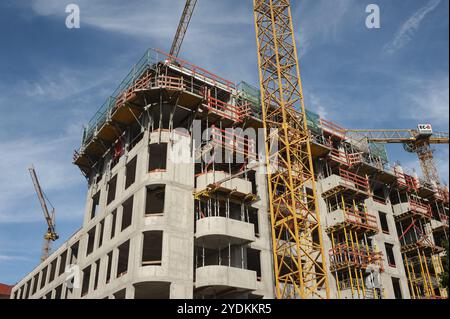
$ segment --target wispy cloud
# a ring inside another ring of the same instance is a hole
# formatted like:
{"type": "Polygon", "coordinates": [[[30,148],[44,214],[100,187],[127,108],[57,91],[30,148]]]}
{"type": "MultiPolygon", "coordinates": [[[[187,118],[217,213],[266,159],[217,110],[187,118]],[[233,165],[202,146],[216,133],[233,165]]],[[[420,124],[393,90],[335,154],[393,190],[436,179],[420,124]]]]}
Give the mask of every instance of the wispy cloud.
{"type": "Polygon", "coordinates": [[[407,109],[404,110],[406,115],[409,115],[409,118],[422,122],[430,122],[442,129],[447,128],[449,123],[449,114],[448,110],[449,100],[449,77],[448,74],[443,76],[438,76],[434,78],[422,79],[417,79],[409,86],[409,90],[407,90],[406,97],[410,102],[407,109]]]}
{"type": "Polygon", "coordinates": [[[355,16],[349,18],[349,14],[355,4],[355,0],[342,0],[338,1],[320,0],[316,1],[303,1],[296,8],[294,15],[295,22],[298,22],[300,27],[297,30],[296,39],[299,44],[299,51],[300,56],[304,56],[309,51],[311,47],[318,43],[337,41],[342,33],[345,31],[345,24],[350,22],[355,16]]]}
{"type": "MultiPolygon", "coordinates": [[[[0,165],[0,170],[2,174],[0,181],[0,223],[23,221],[33,222],[42,218],[32,183],[27,169],[32,163],[36,166],[39,176],[47,194],[53,192],[62,193],[82,185],[83,181],[79,172],[72,164],[70,159],[71,145],[75,145],[79,138],[73,127],[69,126],[63,136],[51,138],[35,138],[29,137],[0,142],[0,148],[4,151],[0,165]]],[[[66,202],[61,199],[59,208],[63,213],[58,216],[64,218],[74,215],[78,216],[82,215],[83,205],[81,201],[72,207],[74,201],[77,197],[66,202]],[[75,214],[76,210],[80,210],[79,214],[75,214]]]]}
{"type": "Polygon", "coordinates": [[[408,44],[412,40],[419,28],[422,22],[426,17],[430,13],[436,9],[441,2],[441,0],[430,0],[426,5],[422,7],[413,14],[399,29],[392,40],[384,46],[384,51],[389,54],[393,54],[394,53],[408,44]]]}
{"type": "Polygon", "coordinates": [[[10,255],[4,255],[0,254],[0,262],[18,261],[30,261],[33,260],[29,257],[24,256],[10,255]]]}

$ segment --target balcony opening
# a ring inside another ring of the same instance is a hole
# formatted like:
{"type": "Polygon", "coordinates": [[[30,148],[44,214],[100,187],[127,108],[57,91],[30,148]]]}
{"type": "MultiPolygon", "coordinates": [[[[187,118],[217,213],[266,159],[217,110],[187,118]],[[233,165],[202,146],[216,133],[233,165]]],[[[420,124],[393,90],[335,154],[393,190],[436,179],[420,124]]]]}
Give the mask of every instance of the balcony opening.
{"type": "Polygon", "coordinates": [[[93,251],[94,250],[95,236],[95,232],[96,230],[94,226],[88,233],[88,242],[87,247],[86,256],[90,255],[93,251]]]}
{"type": "Polygon", "coordinates": [[[134,197],[132,197],[126,201],[122,206],[123,206],[122,219],[121,231],[125,230],[126,229],[131,226],[132,222],[133,206],[133,201],[134,197]]]}
{"type": "Polygon", "coordinates": [[[240,221],[245,221],[243,214],[242,204],[240,204],[234,203],[230,201],[229,206],[229,218],[232,219],[240,221]]]}
{"type": "Polygon", "coordinates": [[[100,199],[100,195],[101,195],[100,191],[95,195],[93,196],[92,201],[91,218],[92,219],[96,217],[94,216],[97,216],[99,209],[100,199]]]}
{"type": "Polygon", "coordinates": [[[107,205],[108,205],[114,201],[116,196],[117,180],[117,176],[116,174],[108,183],[108,190],[107,201],[107,205]]]}
{"type": "Polygon", "coordinates": [[[80,245],[80,243],[78,241],[77,243],[72,245],[72,247],[70,247],[71,253],[70,261],[69,263],[73,265],[77,263],[78,259],[78,248],[80,245]]]}
{"type": "Polygon", "coordinates": [[[142,262],[142,266],[162,266],[162,255],[163,235],[163,231],[150,231],[144,233],[143,239],[142,262]]]}
{"type": "Polygon", "coordinates": [[[119,252],[117,270],[117,278],[119,278],[127,273],[128,269],[129,253],[130,243],[129,239],[128,241],[121,245],[118,249],[119,252]]]}
{"type": "Polygon", "coordinates": [[[164,213],[165,197],[165,185],[153,185],[148,187],[147,186],[146,204],[146,208],[145,213],[147,216],[150,215],[163,215],[164,213]]]}
{"type": "Polygon", "coordinates": [[[254,229],[255,235],[256,237],[260,237],[259,228],[259,220],[258,209],[257,209],[253,207],[248,207],[248,210],[249,222],[254,225],[254,229]]]}
{"type": "Polygon", "coordinates": [[[56,271],[57,262],[57,258],[56,258],[51,262],[50,267],[49,283],[50,283],[55,279],[56,271]]]}
{"type": "Polygon", "coordinates": [[[164,282],[145,282],[134,284],[135,292],[134,299],[145,299],[149,300],[154,299],[170,299],[170,283],[164,282]]]}
{"type": "Polygon", "coordinates": [[[382,204],[386,204],[387,199],[385,189],[383,185],[374,185],[373,188],[373,197],[374,201],[378,202],[382,204]]]}
{"type": "Polygon", "coordinates": [[[256,272],[258,281],[261,281],[262,277],[261,276],[261,260],[260,258],[261,252],[258,250],[247,248],[247,266],[248,270],[251,270],[256,272]]]}
{"type": "Polygon", "coordinates": [[[52,291],[48,292],[45,296],[45,299],[52,299],[52,291]]]}
{"type": "Polygon", "coordinates": [[[112,220],[111,223],[111,230],[110,239],[113,239],[115,236],[116,227],[117,215],[117,210],[114,210],[111,215],[112,220]]]}
{"type": "Polygon", "coordinates": [[[99,278],[100,266],[100,260],[97,260],[95,264],[95,270],[94,285],[93,290],[95,291],[98,287],[99,278]]]}
{"type": "Polygon", "coordinates": [[[256,172],[252,170],[248,174],[248,180],[251,182],[252,186],[252,192],[253,194],[257,194],[257,190],[256,177],[256,172]]]}
{"type": "Polygon", "coordinates": [[[320,241],[319,230],[320,229],[316,228],[312,230],[312,240],[314,244],[319,245],[320,245],[320,241]]]}
{"type": "Polygon", "coordinates": [[[195,252],[195,264],[196,268],[208,266],[225,266],[244,269],[245,267],[245,247],[238,245],[230,245],[221,249],[212,249],[206,248],[196,247],[195,252]]]}
{"type": "Polygon", "coordinates": [[[94,166],[94,180],[95,184],[99,184],[103,177],[104,164],[104,160],[102,157],[94,166]]]}
{"type": "Polygon", "coordinates": [[[135,183],[136,178],[137,160],[137,155],[134,159],[129,162],[126,166],[126,178],[125,189],[127,189],[132,185],[135,183]]]}
{"type": "Polygon", "coordinates": [[[143,138],[144,134],[139,123],[135,123],[130,127],[129,132],[129,138],[130,142],[129,146],[128,151],[131,151],[143,138]]]}
{"type": "Polygon", "coordinates": [[[58,276],[60,276],[65,272],[65,268],[67,256],[67,251],[65,251],[61,254],[60,261],[60,265],[59,269],[58,276]]]}
{"type": "Polygon", "coordinates": [[[398,278],[392,277],[392,282],[394,293],[395,299],[403,299],[401,287],[400,283],[400,279],[398,278]]]}
{"type": "Polygon", "coordinates": [[[387,219],[387,214],[383,212],[379,212],[379,216],[380,220],[381,228],[384,234],[390,234],[389,227],[387,219]]]}
{"type": "Polygon", "coordinates": [[[25,299],[29,299],[31,295],[31,288],[32,290],[31,282],[32,280],[31,279],[29,280],[28,281],[26,285],[26,294],[25,299]]]}
{"type": "Polygon", "coordinates": [[[114,298],[117,299],[126,299],[126,289],[123,289],[119,291],[115,293],[114,294],[114,298]]]}
{"type": "Polygon", "coordinates": [[[82,297],[86,295],[87,294],[89,290],[89,286],[91,270],[91,266],[87,266],[83,271],[82,289],[81,294],[82,297]]]}
{"type": "Polygon", "coordinates": [[[41,280],[40,289],[43,289],[46,283],[48,267],[47,265],[42,271],[41,276],[41,280]]]}
{"type": "Polygon", "coordinates": [[[385,243],[385,247],[387,256],[387,259],[389,266],[395,268],[396,266],[394,251],[393,252],[394,245],[387,243],[385,243]]]}
{"type": "Polygon", "coordinates": [[[34,277],[32,292],[30,296],[34,295],[37,291],[38,286],[39,274],[36,274],[34,277]]]}
{"type": "Polygon", "coordinates": [[[100,248],[102,246],[103,242],[104,230],[105,224],[105,220],[102,220],[99,224],[99,237],[98,248],[100,248]]]}
{"type": "Polygon", "coordinates": [[[62,299],[62,284],[58,286],[55,290],[55,299],[58,300],[62,299]]]}
{"type": "Polygon", "coordinates": [[[112,264],[113,252],[111,252],[107,254],[107,268],[106,277],[106,281],[107,285],[109,283],[112,276],[112,264]]]}
{"type": "Polygon", "coordinates": [[[167,168],[167,152],[168,144],[166,143],[162,143],[160,144],[151,144],[149,147],[149,172],[165,171],[167,168]]]}

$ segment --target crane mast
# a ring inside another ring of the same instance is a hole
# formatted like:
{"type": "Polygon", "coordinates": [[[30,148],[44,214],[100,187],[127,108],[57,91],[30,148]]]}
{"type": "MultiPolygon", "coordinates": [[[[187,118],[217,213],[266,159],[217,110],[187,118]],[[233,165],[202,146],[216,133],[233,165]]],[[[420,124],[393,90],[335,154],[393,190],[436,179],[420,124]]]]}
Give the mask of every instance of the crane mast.
{"type": "Polygon", "coordinates": [[[191,19],[197,2],[197,0],[187,0],[181,17],[175,37],[173,41],[172,46],[170,51],[170,55],[174,57],[178,57],[183,41],[189,25],[191,19]]]}
{"type": "Polygon", "coordinates": [[[48,227],[47,231],[44,236],[44,241],[41,258],[42,262],[46,260],[49,256],[51,251],[51,245],[52,241],[56,241],[59,237],[55,229],[55,211],[53,207],[51,214],[48,209],[47,203],[43,192],[41,187],[35,170],[33,166],[29,168],[29,172],[37,195],[48,227]]]}
{"type": "Polygon", "coordinates": [[[276,298],[283,299],[330,298],[317,197],[309,133],[308,129],[293,25],[289,0],[253,0],[262,106],[264,124],[270,212],[271,217],[274,267],[276,286],[276,298]],[[274,138],[278,140],[278,149],[272,153],[271,146],[274,138]],[[274,162],[278,167],[273,168],[274,162]]]}

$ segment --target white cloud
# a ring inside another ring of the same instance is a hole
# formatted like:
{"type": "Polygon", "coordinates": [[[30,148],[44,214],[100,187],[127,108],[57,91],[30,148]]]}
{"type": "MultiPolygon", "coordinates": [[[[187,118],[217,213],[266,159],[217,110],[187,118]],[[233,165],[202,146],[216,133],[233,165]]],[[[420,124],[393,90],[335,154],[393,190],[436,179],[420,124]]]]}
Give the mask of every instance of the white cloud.
{"type": "Polygon", "coordinates": [[[349,22],[348,18],[350,11],[355,5],[355,0],[344,0],[336,1],[322,0],[316,1],[304,1],[299,5],[294,13],[294,23],[299,23],[299,28],[297,28],[296,39],[299,45],[299,55],[304,56],[310,50],[311,46],[318,42],[322,42],[337,41],[344,30],[344,24],[349,22]]]}
{"type": "Polygon", "coordinates": [[[311,111],[316,113],[321,116],[321,117],[326,119],[328,115],[328,107],[324,105],[323,99],[321,96],[310,90],[305,90],[304,94],[305,96],[305,103],[307,103],[306,108],[311,111]]]}
{"type": "Polygon", "coordinates": [[[4,255],[0,254],[0,262],[18,261],[30,261],[33,260],[29,257],[24,256],[8,255],[4,255]]]}
{"type": "MultiPolygon", "coordinates": [[[[32,222],[42,220],[42,214],[28,170],[29,165],[34,164],[43,188],[46,193],[68,193],[75,188],[82,186],[84,181],[77,169],[71,162],[71,145],[76,145],[79,139],[79,134],[74,134],[75,130],[70,126],[64,136],[47,139],[30,137],[26,138],[14,139],[10,141],[0,142],[0,147],[3,151],[0,167],[2,174],[0,181],[0,223],[24,221],[32,222]]],[[[58,218],[67,218],[72,216],[80,216],[83,211],[83,203],[72,205],[72,201],[68,203],[62,201],[57,209],[63,213],[58,213],[58,218]]],[[[52,200],[56,206],[56,199],[52,200]]]]}
{"type": "Polygon", "coordinates": [[[441,0],[431,0],[423,7],[422,7],[417,11],[399,28],[394,37],[391,41],[384,46],[384,51],[388,53],[388,54],[392,54],[406,45],[412,40],[419,28],[421,23],[426,17],[430,13],[436,9],[441,2],[441,0]]]}
{"type": "MultiPolygon", "coordinates": [[[[82,0],[71,1],[80,7],[81,25],[87,25],[110,31],[142,38],[170,39],[174,36],[184,5],[185,1],[149,0],[135,0],[130,2],[99,0],[94,1],[82,0]]],[[[244,24],[253,25],[252,15],[244,15],[240,9],[241,5],[230,5],[226,2],[213,1],[207,2],[199,1],[194,14],[193,23],[202,25],[203,33],[208,32],[213,25],[221,25],[244,24]],[[227,14],[219,14],[224,11],[227,14]]],[[[58,0],[34,0],[31,7],[37,14],[45,16],[65,16],[65,2],[58,0]]]]}
{"type": "Polygon", "coordinates": [[[416,120],[421,123],[431,123],[437,127],[447,128],[449,123],[449,114],[448,110],[449,100],[449,75],[440,76],[427,80],[416,79],[408,91],[412,93],[406,93],[406,96],[410,102],[408,110],[404,110],[406,115],[410,118],[416,120]]]}
{"type": "MultiPolygon", "coordinates": [[[[28,97],[41,100],[50,101],[60,101],[77,95],[88,90],[113,82],[118,85],[120,77],[124,75],[125,71],[120,70],[123,68],[110,68],[107,72],[98,68],[93,68],[81,70],[66,67],[62,67],[58,69],[39,69],[39,76],[32,80],[25,80],[19,83],[15,87],[14,94],[21,94],[25,93],[28,97]]],[[[104,94],[106,100],[107,94],[104,94]]]]}

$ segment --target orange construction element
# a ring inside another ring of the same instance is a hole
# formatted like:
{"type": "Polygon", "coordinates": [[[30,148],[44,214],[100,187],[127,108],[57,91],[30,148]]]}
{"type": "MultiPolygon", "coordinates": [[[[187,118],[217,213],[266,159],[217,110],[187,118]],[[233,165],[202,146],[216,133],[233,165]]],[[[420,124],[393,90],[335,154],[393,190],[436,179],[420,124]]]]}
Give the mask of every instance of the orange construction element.
{"type": "Polygon", "coordinates": [[[206,106],[210,112],[214,113],[224,118],[227,118],[238,123],[243,123],[244,119],[250,116],[250,110],[248,105],[242,106],[235,106],[224,102],[210,96],[206,100],[206,106]]]}
{"type": "Polygon", "coordinates": [[[339,172],[340,176],[346,181],[351,183],[351,185],[360,190],[366,193],[369,193],[370,188],[368,178],[366,177],[362,177],[358,175],[345,170],[341,168],[340,167],[339,172]]]}
{"type": "Polygon", "coordinates": [[[371,249],[367,249],[366,246],[360,246],[343,244],[339,244],[329,251],[330,261],[330,267],[331,271],[335,271],[345,269],[349,267],[353,267],[361,269],[366,269],[371,265],[378,266],[382,272],[383,268],[383,256],[381,252],[376,252],[371,249]]]}
{"type": "Polygon", "coordinates": [[[211,129],[211,140],[213,144],[221,146],[225,149],[250,157],[256,158],[257,154],[256,153],[255,141],[253,139],[243,136],[235,134],[234,130],[225,130],[212,126],[211,129]]]}

